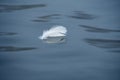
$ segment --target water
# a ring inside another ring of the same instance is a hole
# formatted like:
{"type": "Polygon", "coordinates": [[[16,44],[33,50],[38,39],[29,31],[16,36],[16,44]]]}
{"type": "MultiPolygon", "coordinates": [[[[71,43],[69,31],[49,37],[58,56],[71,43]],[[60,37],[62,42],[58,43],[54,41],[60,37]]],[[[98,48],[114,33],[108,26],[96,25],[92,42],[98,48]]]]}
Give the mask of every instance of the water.
{"type": "Polygon", "coordinates": [[[120,70],[120,31],[119,23],[120,17],[119,4],[120,6],[119,0],[51,0],[53,1],[45,0],[6,0],[1,0],[0,3],[0,80],[119,80],[120,70]],[[65,26],[68,30],[67,38],[66,42],[59,44],[48,44],[41,41],[38,36],[42,35],[42,31],[48,29],[54,25],[60,25],[65,26]]]}

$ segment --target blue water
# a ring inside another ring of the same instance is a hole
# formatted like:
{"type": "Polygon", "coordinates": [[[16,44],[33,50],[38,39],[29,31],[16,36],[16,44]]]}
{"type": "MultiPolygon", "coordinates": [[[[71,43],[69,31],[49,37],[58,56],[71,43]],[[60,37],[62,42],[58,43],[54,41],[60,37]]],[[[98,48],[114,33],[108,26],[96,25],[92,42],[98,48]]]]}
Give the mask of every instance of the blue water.
{"type": "Polygon", "coordinates": [[[0,3],[0,80],[120,80],[120,24],[119,19],[120,21],[120,12],[119,10],[120,4],[119,0],[1,0],[0,3]],[[45,43],[38,38],[42,33],[43,31],[55,25],[60,25],[64,26],[68,29],[67,38],[66,42],[59,44],[49,44],[45,43]]]}

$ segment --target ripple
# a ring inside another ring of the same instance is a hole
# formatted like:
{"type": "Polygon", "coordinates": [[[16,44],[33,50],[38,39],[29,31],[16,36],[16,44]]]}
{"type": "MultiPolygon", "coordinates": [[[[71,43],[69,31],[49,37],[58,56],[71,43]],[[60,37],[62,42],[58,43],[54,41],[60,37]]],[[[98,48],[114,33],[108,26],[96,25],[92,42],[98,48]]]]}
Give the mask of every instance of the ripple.
{"type": "Polygon", "coordinates": [[[43,16],[38,17],[36,20],[32,20],[35,22],[48,22],[54,19],[60,19],[60,16],[62,15],[58,14],[52,14],[43,16]]]}
{"type": "Polygon", "coordinates": [[[76,19],[82,19],[89,20],[97,18],[96,17],[96,16],[86,13],[82,11],[74,11],[74,15],[68,16],[68,17],[76,19]]]}
{"type": "Polygon", "coordinates": [[[44,4],[38,4],[26,5],[12,5],[0,4],[0,12],[10,12],[18,10],[30,9],[33,8],[42,7],[46,7],[46,5],[44,4]]]}
{"type": "Polygon", "coordinates": [[[110,29],[100,28],[95,27],[86,25],[81,25],[79,26],[85,28],[85,31],[92,32],[104,33],[115,32],[120,32],[120,30],[114,30],[110,29]]]}
{"type": "Polygon", "coordinates": [[[37,48],[31,47],[21,47],[9,46],[0,46],[0,52],[8,52],[21,51],[32,50],[37,48]]]}
{"type": "Polygon", "coordinates": [[[97,47],[104,48],[120,48],[120,40],[116,40],[102,39],[85,39],[86,42],[97,47]]]}
{"type": "Polygon", "coordinates": [[[116,40],[102,39],[85,39],[85,42],[89,43],[90,45],[95,46],[100,48],[104,48],[108,50],[109,52],[120,53],[120,40],[116,40]]]}
{"type": "Polygon", "coordinates": [[[13,36],[11,35],[16,35],[18,33],[10,32],[0,32],[0,36],[10,35],[13,36]]]}

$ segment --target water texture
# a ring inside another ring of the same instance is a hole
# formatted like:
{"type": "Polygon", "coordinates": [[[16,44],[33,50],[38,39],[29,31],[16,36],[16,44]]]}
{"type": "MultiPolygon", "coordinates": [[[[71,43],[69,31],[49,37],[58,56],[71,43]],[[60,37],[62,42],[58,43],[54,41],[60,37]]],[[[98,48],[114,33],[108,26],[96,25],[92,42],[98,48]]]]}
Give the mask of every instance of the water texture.
{"type": "Polygon", "coordinates": [[[0,0],[0,80],[120,80],[120,21],[120,1],[118,0],[0,0]],[[68,31],[66,38],[64,43],[57,43],[53,44],[45,43],[38,38],[42,34],[44,30],[48,30],[55,25],[61,25],[66,27],[68,31]]]}

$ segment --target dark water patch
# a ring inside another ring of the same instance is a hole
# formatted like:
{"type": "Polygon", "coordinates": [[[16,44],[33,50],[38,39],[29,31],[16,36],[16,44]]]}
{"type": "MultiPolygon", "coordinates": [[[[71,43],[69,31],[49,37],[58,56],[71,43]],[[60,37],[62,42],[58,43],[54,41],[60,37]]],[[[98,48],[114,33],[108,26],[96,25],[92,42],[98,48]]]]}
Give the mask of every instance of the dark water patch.
{"type": "Polygon", "coordinates": [[[85,39],[85,42],[89,43],[91,45],[102,48],[120,48],[120,40],[116,40],[102,39],[85,39]]]}
{"type": "MultiPolygon", "coordinates": [[[[67,52],[62,52],[59,54],[53,53],[55,54],[48,54],[47,56],[43,56],[41,57],[54,59],[56,58],[59,59],[67,58],[71,58],[79,56],[85,56],[83,54],[72,52],[74,51],[65,51],[67,52]]],[[[77,51],[76,50],[76,52],[77,52],[77,51]]]]}
{"type": "Polygon", "coordinates": [[[59,14],[50,14],[52,15],[48,15],[39,17],[38,18],[46,19],[51,18],[58,19],[57,15],[58,16],[62,16],[59,14]]]}
{"type": "Polygon", "coordinates": [[[34,22],[50,22],[47,20],[31,20],[34,22]]]}
{"type": "Polygon", "coordinates": [[[8,52],[21,51],[32,50],[37,48],[31,47],[21,47],[9,46],[0,46],[0,52],[8,52]]]}
{"type": "Polygon", "coordinates": [[[8,65],[16,61],[14,59],[13,56],[11,59],[11,57],[0,54],[0,66],[8,65]]]}
{"type": "Polygon", "coordinates": [[[92,32],[104,33],[115,32],[120,32],[120,30],[114,30],[110,29],[100,28],[92,26],[85,25],[81,25],[79,26],[85,28],[85,31],[92,32]]]}
{"type": "Polygon", "coordinates": [[[68,16],[68,17],[76,19],[82,19],[89,20],[97,18],[96,17],[96,16],[86,13],[82,11],[74,11],[74,15],[68,16]]]}
{"type": "Polygon", "coordinates": [[[112,50],[109,52],[120,53],[120,50],[112,50]]]}
{"type": "Polygon", "coordinates": [[[60,16],[62,15],[58,14],[52,14],[43,16],[38,17],[36,20],[32,20],[35,22],[48,22],[54,19],[60,19],[60,16]]]}
{"type": "Polygon", "coordinates": [[[0,36],[3,36],[10,35],[8,36],[17,35],[17,33],[11,32],[0,32],[0,36]]]}
{"type": "Polygon", "coordinates": [[[39,4],[25,5],[10,5],[4,4],[0,4],[0,12],[10,12],[20,10],[28,9],[42,7],[46,7],[46,5],[44,4],[39,4]]]}
{"type": "Polygon", "coordinates": [[[18,42],[18,45],[20,41],[21,43],[21,39],[17,36],[0,36],[0,43],[1,45],[10,44],[17,44],[18,42]]]}

